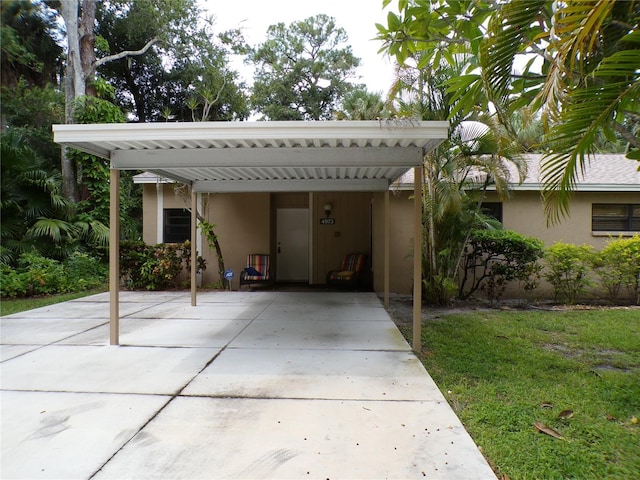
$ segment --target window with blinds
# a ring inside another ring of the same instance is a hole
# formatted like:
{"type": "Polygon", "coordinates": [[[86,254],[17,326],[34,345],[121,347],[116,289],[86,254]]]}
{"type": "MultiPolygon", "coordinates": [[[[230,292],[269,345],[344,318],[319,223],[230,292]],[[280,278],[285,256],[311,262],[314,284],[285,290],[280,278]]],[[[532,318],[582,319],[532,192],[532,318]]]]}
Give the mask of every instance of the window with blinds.
{"type": "Polygon", "coordinates": [[[181,243],[190,239],[191,229],[191,216],[189,210],[179,208],[177,209],[164,209],[163,240],[164,243],[181,243]]]}
{"type": "Polygon", "coordinates": [[[497,220],[501,223],[503,222],[503,206],[502,202],[483,202],[481,206],[481,212],[484,214],[497,220]]]}
{"type": "Polygon", "coordinates": [[[592,204],[592,231],[633,232],[640,232],[640,204],[592,204]]]}

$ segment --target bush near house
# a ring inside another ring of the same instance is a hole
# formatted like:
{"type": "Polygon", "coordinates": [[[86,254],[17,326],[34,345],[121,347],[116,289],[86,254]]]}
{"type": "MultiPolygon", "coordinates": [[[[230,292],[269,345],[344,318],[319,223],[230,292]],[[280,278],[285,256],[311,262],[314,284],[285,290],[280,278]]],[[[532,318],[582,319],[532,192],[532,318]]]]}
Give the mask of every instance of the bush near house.
{"type": "Polygon", "coordinates": [[[640,303],[640,234],[630,238],[621,238],[611,239],[605,248],[596,255],[594,262],[594,268],[601,281],[602,285],[607,289],[611,302],[619,299],[621,289],[626,289],[636,305],[640,303]]]}
{"type": "MultiPolygon", "coordinates": [[[[190,242],[166,244],[148,245],[140,241],[122,242],[120,249],[120,263],[121,277],[128,289],[136,290],[142,289],[151,290],[158,290],[183,287],[189,285],[189,275],[191,260],[191,246],[190,242]]],[[[203,271],[206,267],[206,260],[198,255],[197,271],[203,271]]]]}
{"type": "Polygon", "coordinates": [[[21,254],[16,267],[2,265],[2,280],[0,284],[0,295],[4,298],[14,298],[37,295],[45,295],[84,291],[103,284],[107,277],[107,267],[96,258],[86,253],[75,252],[62,262],[54,259],[44,257],[37,253],[32,252],[21,254]]]}
{"type": "Polygon", "coordinates": [[[460,283],[459,296],[463,300],[478,290],[484,290],[491,301],[499,301],[509,282],[518,282],[526,292],[536,288],[542,268],[540,261],[544,254],[543,241],[508,230],[473,230],[470,235],[464,254],[463,276],[460,283]]]}
{"type": "Polygon", "coordinates": [[[594,249],[588,245],[577,245],[558,242],[547,248],[545,255],[547,269],[544,277],[553,287],[555,300],[561,303],[574,304],[578,297],[586,293],[589,287],[595,285],[590,276],[595,257],[594,249]]]}
{"type": "Polygon", "coordinates": [[[589,245],[577,245],[558,242],[545,249],[541,240],[506,230],[474,230],[470,234],[463,256],[459,282],[458,299],[465,300],[478,291],[483,291],[491,302],[498,302],[508,285],[517,282],[524,292],[532,292],[537,288],[541,276],[552,286],[555,302],[573,304],[586,295],[591,287],[602,287],[608,294],[610,302],[618,302],[626,296],[635,304],[640,304],[640,234],[630,238],[612,238],[604,249],[596,251],[589,245]]]}

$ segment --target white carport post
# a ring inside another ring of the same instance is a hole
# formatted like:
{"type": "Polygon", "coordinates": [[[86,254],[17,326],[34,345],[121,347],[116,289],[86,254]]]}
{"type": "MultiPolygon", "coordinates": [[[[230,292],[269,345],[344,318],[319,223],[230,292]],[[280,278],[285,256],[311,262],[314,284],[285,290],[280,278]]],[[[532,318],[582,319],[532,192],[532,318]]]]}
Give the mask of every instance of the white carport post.
{"type": "Polygon", "coordinates": [[[111,168],[110,173],[110,228],[109,251],[109,266],[110,316],[110,345],[119,345],[119,297],[120,263],[119,249],[120,237],[120,170],[111,168]]]}
{"type": "Polygon", "coordinates": [[[390,198],[389,189],[387,188],[384,194],[384,265],[383,269],[384,281],[384,306],[387,310],[389,307],[390,275],[389,271],[390,267],[390,198]]]}
{"type": "Polygon", "coordinates": [[[191,306],[196,306],[197,302],[197,284],[196,286],[197,278],[197,194],[194,190],[193,185],[191,187],[191,269],[190,273],[191,291],[191,306]]]}
{"type": "Polygon", "coordinates": [[[413,254],[414,262],[413,271],[414,275],[413,282],[413,339],[412,346],[414,351],[418,353],[422,351],[421,332],[422,289],[422,167],[414,167],[414,250],[413,254]]]}

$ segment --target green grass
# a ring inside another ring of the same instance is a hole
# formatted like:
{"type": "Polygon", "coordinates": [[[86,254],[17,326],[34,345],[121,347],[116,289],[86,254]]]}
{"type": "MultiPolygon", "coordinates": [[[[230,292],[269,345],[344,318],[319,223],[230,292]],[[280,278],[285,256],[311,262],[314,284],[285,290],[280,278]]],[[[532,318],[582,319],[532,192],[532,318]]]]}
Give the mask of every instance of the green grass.
{"type": "Polygon", "coordinates": [[[511,479],[619,479],[638,478],[640,465],[640,310],[603,310],[544,312],[481,312],[448,315],[423,322],[423,363],[499,476],[507,475],[511,479]],[[561,433],[564,439],[560,440],[534,430],[534,422],[541,422],[561,433]],[[559,418],[558,414],[567,409],[574,411],[572,418],[559,418]]]}
{"type": "Polygon", "coordinates": [[[65,294],[41,296],[39,297],[32,297],[8,300],[9,299],[2,299],[0,303],[0,316],[8,315],[41,307],[75,299],[103,292],[107,290],[106,285],[89,290],[65,294]]]}

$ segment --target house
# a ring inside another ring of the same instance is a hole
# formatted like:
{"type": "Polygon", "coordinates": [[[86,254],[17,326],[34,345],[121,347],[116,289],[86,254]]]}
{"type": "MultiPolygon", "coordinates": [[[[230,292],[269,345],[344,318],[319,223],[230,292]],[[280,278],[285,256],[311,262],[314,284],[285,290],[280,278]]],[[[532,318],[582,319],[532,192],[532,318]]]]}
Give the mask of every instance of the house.
{"type": "MultiPolygon", "coordinates": [[[[390,230],[393,224],[404,230],[406,224],[392,213],[389,190],[391,184],[411,167],[421,172],[423,157],[448,137],[449,122],[426,122],[407,119],[391,119],[378,121],[272,122],[202,122],[190,123],[53,125],[54,140],[62,145],[96,155],[110,161],[110,240],[109,244],[110,280],[110,344],[119,344],[120,236],[120,170],[141,170],[190,186],[190,208],[191,252],[191,306],[197,306],[196,271],[196,245],[211,262],[211,253],[204,247],[196,226],[198,211],[214,225],[228,266],[239,271],[244,267],[244,258],[251,253],[268,253],[272,255],[276,280],[322,284],[326,271],[338,268],[344,255],[356,251],[367,254],[370,260],[370,284],[384,295],[384,303],[388,304],[390,285],[390,230]]],[[[176,231],[186,231],[185,204],[168,194],[162,182],[147,187],[145,239],[154,243],[169,230],[174,240],[176,231]]],[[[412,266],[414,315],[414,350],[420,350],[421,265],[419,244],[415,244],[412,266]]],[[[413,236],[420,236],[420,185],[417,181],[412,218],[413,236]]],[[[405,275],[404,264],[392,267],[405,275]]]]}
{"type": "MultiPolygon", "coordinates": [[[[370,286],[381,292],[382,275],[379,261],[383,231],[380,205],[384,200],[380,192],[266,192],[262,193],[226,193],[202,194],[199,198],[201,210],[206,212],[210,221],[216,225],[227,266],[236,272],[242,270],[247,253],[271,253],[274,259],[276,280],[282,282],[301,282],[316,285],[324,284],[327,271],[338,267],[343,256],[350,252],[365,252],[374,261],[369,264],[370,286]]],[[[590,245],[600,250],[611,236],[640,234],[640,174],[637,163],[620,154],[600,154],[593,157],[584,176],[579,178],[570,205],[570,216],[555,225],[548,225],[541,200],[540,162],[542,155],[526,153],[527,175],[521,184],[512,184],[510,199],[500,201],[495,191],[489,191],[484,205],[510,230],[542,239],[546,245],[561,242],[590,245]]],[[[172,182],[147,172],[134,177],[136,182],[143,184],[144,226],[144,241],[149,244],[184,240],[189,238],[189,216],[184,197],[172,182]]],[[[390,213],[390,262],[389,279],[391,292],[410,293],[412,289],[413,241],[413,170],[408,170],[392,187],[389,203],[390,213]]],[[[203,239],[198,236],[198,251],[204,252],[210,266],[215,260],[203,245],[203,239]]],[[[213,283],[216,279],[215,267],[205,273],[204,284],[213,283]]]]}

